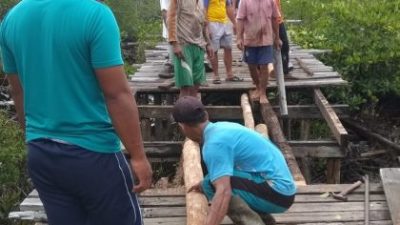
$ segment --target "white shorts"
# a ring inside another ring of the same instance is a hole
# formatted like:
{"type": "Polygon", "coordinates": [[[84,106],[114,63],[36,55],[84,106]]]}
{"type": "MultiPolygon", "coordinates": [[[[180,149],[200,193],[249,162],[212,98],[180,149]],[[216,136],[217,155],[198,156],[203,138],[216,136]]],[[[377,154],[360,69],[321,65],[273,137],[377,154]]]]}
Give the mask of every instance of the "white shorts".
{"type": "Polygon", "coordinates": [[[214,51],[218,51],[219,48],[227,48],[231,49],[232,47],[233,28],[231,23],[229,21],[228,23],[210,22],[209,24],[209,28],[211,39],[211,43],[214,50],[214,51]]]}

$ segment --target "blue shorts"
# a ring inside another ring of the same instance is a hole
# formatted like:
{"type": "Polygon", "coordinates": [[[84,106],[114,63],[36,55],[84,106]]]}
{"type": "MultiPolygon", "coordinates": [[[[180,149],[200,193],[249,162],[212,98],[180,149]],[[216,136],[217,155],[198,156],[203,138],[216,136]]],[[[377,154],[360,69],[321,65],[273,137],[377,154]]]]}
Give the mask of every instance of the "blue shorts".
{"type": "MultiPolygon", "coordinates": [[[[281,194],[273,189],[268,183],[265,178],[258,174],[239,171],[235,170],[231,178],[231,182],[232,194],[241,198],[249,205],[249,207],[259,213],[283,213],[293,204],[295,195],[288,196],[281,194]]],[[[215,193],[215,189],[213,185],[208,176],[206,176],[203,181],[202,186],[203,191],[209,201],[212,199],[215,193]]]]}
{"type": "Polygon", "coordinates": [[[140,208],[135,194],[131,191],[134,183],[130,168],[122,152],[110,153],[109,154],[90,151],[74,145],[61,143],[47,139],[37,139],[28,143],[28,165],[29,173],[42,201],[46,212],[49,225],[96,225],[100,224],[105,225],[143,225],[140,208]]]}
{"type": "Polygon", "coordinates": [[[273,47],[271,46],[261,46],[259,47],[245,47],[244,52],[244,61],[248,64],[261,65],[265,65],[271,63],[273,63],[273,47]]]}

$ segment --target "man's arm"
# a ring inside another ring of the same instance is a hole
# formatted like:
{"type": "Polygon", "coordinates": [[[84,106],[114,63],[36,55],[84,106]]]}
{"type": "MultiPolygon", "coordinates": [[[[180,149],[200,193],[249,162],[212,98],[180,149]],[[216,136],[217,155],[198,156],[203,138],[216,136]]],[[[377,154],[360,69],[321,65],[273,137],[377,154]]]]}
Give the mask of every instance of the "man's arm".
{"type": "Polygon", "coordinates": [[[8,74],[7,77],[8,81],[10,84],[11,88],[11,92],[12,98],[14,101],[19,123],[25,134],[25,117],[24,106],[23,89],[17,74],[8,74]]]}
{"type": "Polygon", "coordinates": [[[133,187],[135,192],[140,192],[150,188],[152,181],[152,170],[145,154],[141,133],[139,119],[139,115],[135,99],[134,99],[130,88],[127,81],[123,66],[117,66],[108,68],[95,70],[96,75],[104,95],[108,111],[112,120],[113,125],[121,140],[131,157],[131,166],[139,182],[139,183],[133,187]]]}
{"type": "Polygon", "coordinates": [[[228,0],[226,4],[226,9],[227,15],[230,20],[235,27],[236,24],[235,11],[235,7],[234,2],[230,4],[228,4],[228,0]]]}
{"type": "Polygon", "coordinates": [[[216,192],[211,202],[212,202],[209,212],[207,216],[206,225],[218,225],[221,223],[225,216],[228,210],[229,204],[232,194],[231,186],[230,181],[230,177],[228,176],[224,176],[220,178],[213,182],[213,186],[215,187],[216,191],[216,192]]]}
{"type": "Polygon", "coordinates": [[[243,40],[244,36],[244,31],[243,20],[241,19],[237,19],[236,27],[237,31],[237,47],[241,50],[243,50],[244,44],[243,40]]]}

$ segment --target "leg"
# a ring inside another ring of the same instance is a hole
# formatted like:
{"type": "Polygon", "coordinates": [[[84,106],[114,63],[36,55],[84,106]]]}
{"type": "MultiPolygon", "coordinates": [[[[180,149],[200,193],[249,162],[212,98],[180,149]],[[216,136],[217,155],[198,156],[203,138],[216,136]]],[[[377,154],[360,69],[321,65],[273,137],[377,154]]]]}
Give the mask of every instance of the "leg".
{"type": "Polygon", "coordinates": [[[211,39],[211,45],[214,51],[214,54],[212,59],[210,60],[213,71],[213,83],[216,84],[220,84],[221,82],[219,75],[218,60],[218,54],[217,54],[220,47],[221,47],[220,42],[223,35],[224,30],[222,29],[224,24],[216,22],[209,22],[209,28],[211,39]]]}
{"type": "Polygon", "coordinates": [[[258,87],[258,91],[260,95],[260,103],[266,103],[267,101],[266,90],[268,83],[269,72],[268,71],[268,65],[260,65],[260,74],[259,72],[260,79],[259,77],[260,81],[258,87]]]}
{"type": "Polygon", "coordinates": [[[252,95],[251,97],[253,101],[258,101],[260,96],[259,89],[260,80],[259,77],[259,70],[257,65],[255,64],[248,64],[250,74],[254,84],[255,84],[256,88],[256,90],[253,97],[252,95]]]}
{"type": "Polygon", "coordinates": [[[224,48],[224,62],[226,69],[227,79],[233,79],[232,62],[232,49],[230,48],[224,48]]]}
{"type": "Polygon", "coordinates": [[[218,66],[218,51],[214,51],[214,53],[213,58],[209,61],[211,61],[211,65],[213,70],[213,83],[215,84],[219,84],[221,83],[219,75],[218,66]]]}

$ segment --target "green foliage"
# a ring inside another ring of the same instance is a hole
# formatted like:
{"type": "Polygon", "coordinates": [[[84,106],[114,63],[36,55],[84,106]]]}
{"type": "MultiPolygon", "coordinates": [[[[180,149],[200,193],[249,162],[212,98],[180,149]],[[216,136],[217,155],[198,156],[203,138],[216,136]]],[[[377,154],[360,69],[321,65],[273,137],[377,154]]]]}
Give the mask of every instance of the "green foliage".
{"type": "Polygon", "coordinates": [[[5,225],[12,224],[7,218],[8,214],[22,199],[31,188],[28,182],[28,179],[26,171],[26,151],[22,132],[17,123],[7,118],[5,112],[0,111],[0,224],[5,225]]]}
{"type": "Polygon", "coordinates": [[[302,19],[302,24],[289,27],[290,35],[293,41],[307,48],[331,49],[333,54],[325,55],[320,59],[333,67],[342,74],[344,78],[351,83],[350,89],[342,89],[338,92],[330,92],[331,96],[341,97],[346,102],[355,107],[365,103],[376,103],[380,97],[390,93],[400,94],[400,44],[400,0],[391,0],[373,1],[363,0],[359,1],[345,0],[321,0],[317,1],[297,0],[283,1],[283,7],[287,18],[302,19]]]}

